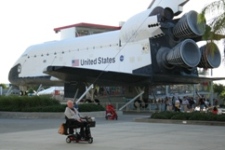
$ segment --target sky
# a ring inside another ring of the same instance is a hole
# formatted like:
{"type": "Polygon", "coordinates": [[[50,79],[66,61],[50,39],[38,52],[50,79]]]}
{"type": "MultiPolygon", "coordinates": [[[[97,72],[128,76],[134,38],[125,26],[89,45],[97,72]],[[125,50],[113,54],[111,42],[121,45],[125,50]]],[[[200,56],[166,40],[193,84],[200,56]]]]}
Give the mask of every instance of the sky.
{"type": "MultiPolygon", "coordinates": [[[[120,21],[125,21],[134,15],[142,11],[147,9],[152,0],[134,0],[130,1],[126,0],[6,0],[0,2],[0,40],[1,38],[0,47],[1,52],[0,57],[0,66],[1,70],[0,79],[0,83],[9,83],[8,78],[8,72],[15,62],[28,46],[39,43],[55,40],[59,40],[59,34],[56,34],[53,30],[54,28],[78,23],[83,22],[99,24],[118,26],[120,21]]],[[[199,12],[201,8],[205,6],[206,0],[191,0],[184,6],[184,12],[185,12],[191,9],[195,10],[199,12]]],[[[225,76],[225,70],[224,73],[218,76],[225,76]]],[[[207,0],[207,4],[208,3],[213,0],[207,0]]],[[[216,76],[216,70],[214,74],[216,76]]]]}

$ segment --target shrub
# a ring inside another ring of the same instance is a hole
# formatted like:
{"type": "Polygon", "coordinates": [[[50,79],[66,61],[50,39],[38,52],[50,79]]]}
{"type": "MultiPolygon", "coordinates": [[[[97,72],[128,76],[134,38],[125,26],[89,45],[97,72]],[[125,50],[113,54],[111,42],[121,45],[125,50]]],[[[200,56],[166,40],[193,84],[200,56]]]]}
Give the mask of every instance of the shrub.
{"type": "MultiPolygon", "coordinates": [[[[65,110],[66,105],[64,104],[60,104],[60,102],[59,101],[46,96],[31,96],[33,97],[25,96],[4,96],[0,97],[0,111],[9,111],[28,112],[64,112],[65,110]]],[[[103,111],[106,109],[104,107],[100,105],[92,104],[86,103],[88,104],[80,104],[78,105],[80,113],[81,112],[101,111],[103,111]]]]}
{"type": "Polygon", "coordinates": [[[192,113],[175,112],[161,112],[157,113],[153,113],[151,116],[151,118],[156,119],[166,119],[183,120],[194,120],[211,121],[225,121],[225,115],[215,115],[211,113],[192,112],[192,113]]]}
{"type": "Polygon", "coordinates": [[[84,112],[99,111],[105,111],[105,108],[101,105],[99,105],[87,103],[88,104],[79,104],[78,107],[80,112],[84,112]]]}
{"type": "Polygon", "coordinates": [[[20,111],[24,112],[64,112],[65,110],[65,106],[61,105],[55,105],[51,106],[43,106],[35,107],[25,108],[20,111]]]}
{"type": "Polygon", "coordinates": [[[161,113],[153,113],[151,116],[151,118],[156,119],[168,119],[166,116],[161,113]]]}
{"type": "Polygon", "coordinates": [[[217,115],[217,121],[225,121],[225,114],[221,115],[217,115]]]}
{"type": "Polygon", "coordinates": [[[208,120],[207,117],[208,116],[204,113],[196,112],[194,114],[193,112],[189,119],[190,120],[208,120]]]}
{"type": "Polygon", "coordinates": [[[178,113],[174,115],[170,118],[172,119],[177,120],[187,120],[187,116],[185,114],[181,113],[178,113]]]}
{"type": "Polygon", "coordinates": [[[179,112],[169,112],[165,111],[163,112],[153,113],[151,116],[151,118],[160,119],[171,119],[174,115],[178,113],[179,112]]]}

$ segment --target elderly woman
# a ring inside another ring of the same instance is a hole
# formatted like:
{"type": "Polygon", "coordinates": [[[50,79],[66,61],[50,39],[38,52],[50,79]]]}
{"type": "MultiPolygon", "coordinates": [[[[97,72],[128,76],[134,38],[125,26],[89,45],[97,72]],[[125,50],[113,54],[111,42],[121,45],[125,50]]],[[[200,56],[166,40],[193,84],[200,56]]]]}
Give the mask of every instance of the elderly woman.
{"type": "Polygon", "coordinates": [[[74,108],[74,106],[73,101],[69,100],[67,102],[67,106],[64,113],[66,117],[67,121],[66,125],[67,124],[69,124],[69,134],[73,134],[74,132],[74,127],[72,126],[80,127],[80,133],[83,138],[84,136],[84,127],[86,127],[87,123],[84,121],[82,121],[82,117],[81,119],[80,114],[76,108],[74,108]]]}

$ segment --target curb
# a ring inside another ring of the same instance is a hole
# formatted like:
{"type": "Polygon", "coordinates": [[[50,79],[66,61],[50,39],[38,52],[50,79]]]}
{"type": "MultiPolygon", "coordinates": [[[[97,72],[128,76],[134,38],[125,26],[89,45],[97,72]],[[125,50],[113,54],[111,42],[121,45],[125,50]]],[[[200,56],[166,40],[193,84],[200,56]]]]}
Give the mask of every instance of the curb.
{"type": "Polygon", "coordinates": [[[162,119],[158,119],[142,118],[138,118],[133,120],[136,122],[140,122],[153,123],[157,123],[172,124],[180,124],[195,125],[206,125],[221,126],[225,126],[225,122],[213,121],[204,121],[188,120],[178,120],[162,119]]]}

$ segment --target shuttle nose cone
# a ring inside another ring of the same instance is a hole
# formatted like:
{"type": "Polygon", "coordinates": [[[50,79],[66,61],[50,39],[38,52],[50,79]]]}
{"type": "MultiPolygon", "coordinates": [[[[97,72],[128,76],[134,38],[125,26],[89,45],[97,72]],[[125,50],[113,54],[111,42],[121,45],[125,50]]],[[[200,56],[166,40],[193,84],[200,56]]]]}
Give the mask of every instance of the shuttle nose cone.
{"type": "Polygon", "coordinates": [[[18,82],[19,77],[18,76],[21,71],[21,65],[19,64],[11,68],[9,72],[8,79],[10,82],[10,83],[15,84],[18,82]]]}

